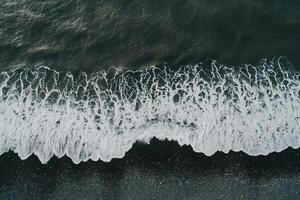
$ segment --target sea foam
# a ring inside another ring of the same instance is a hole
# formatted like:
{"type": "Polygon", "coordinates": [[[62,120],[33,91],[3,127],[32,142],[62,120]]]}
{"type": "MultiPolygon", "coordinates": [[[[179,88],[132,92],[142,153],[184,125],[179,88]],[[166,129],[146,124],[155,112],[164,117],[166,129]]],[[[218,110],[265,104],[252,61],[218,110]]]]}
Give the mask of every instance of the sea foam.
{"type": "Polygon", "coordinates": [[[0,154],[12,150],[17,153],[21,159],[25,159],[34,153],[44,164],[54,155],[60,157],[67,155],[76,163],[90,159],[97,160],[109,161],[113,158],[122,158],[135,142],[139,141],[147,143],[154,137],[163,140],[175,140],[181,145],[191,145],[194,151],[203,153],[209,156],[218,151],[243,151],[250,155],[265,155],[271,152],[280,151],[288,147],[298,148],[300,144],[300,75],[277,60],[273,62],[264,61],[259,66],[245,65],[238,67],[229,67],[214,62],[182,67],[176,70],[172,70],[166,66],[160,67],[153,66],[143,70],[123,72],[113,68],[88,75],[82,72],[76,75],[66,72],[59,72],[47,67],[41,67],[33,69],[20,68],[0,73],[0,154]]]}

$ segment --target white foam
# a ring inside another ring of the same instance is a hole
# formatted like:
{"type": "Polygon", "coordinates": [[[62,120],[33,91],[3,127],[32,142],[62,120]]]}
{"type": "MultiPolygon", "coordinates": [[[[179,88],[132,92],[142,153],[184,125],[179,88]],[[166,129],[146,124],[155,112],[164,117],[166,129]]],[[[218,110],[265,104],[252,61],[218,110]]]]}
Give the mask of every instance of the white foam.
{"type": "Polygon", "coordinates": [[[243,151],[250,155],[264,155],[274,151],[280,151],[288,147],[298,148],[300,144],[300,78],[299,74],[283,69],[280,62],[272,63],[265,62],[257,67],[246,65],[236,69],[219,65],[214,62],[209,66],[200,65],[184,67],[174,72],[166,67],[161,68],[151,67],[145,70],[133,72],[129,71],[124,73],[116,70],[102,71],[89,76],[83,73],[75,77],[69,73],[57,72],[46,67],[31,70],[27,69],[18,69],[2,73],[0,77],[0,154],[12,150],[18,154],[24,160],[33,153],[38,156],[42,163],[46,163],[53,155],[60,157],[67,155],[76,163],[90,159],[97,160],[109,161],[113,158],[121,158],[132,146],[137,141],[149,142],[153,137],[160,139],[176,140],[181,145],[191,145],[194,151],[211,155],[218,151],[243,151]]]}

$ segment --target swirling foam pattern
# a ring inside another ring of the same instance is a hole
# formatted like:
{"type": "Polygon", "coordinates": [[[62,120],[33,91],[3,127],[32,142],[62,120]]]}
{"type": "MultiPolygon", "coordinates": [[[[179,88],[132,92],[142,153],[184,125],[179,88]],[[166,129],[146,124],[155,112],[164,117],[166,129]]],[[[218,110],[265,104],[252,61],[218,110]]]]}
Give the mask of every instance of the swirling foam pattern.
{"type": "Polygon", "coordinates": [[[137,141],[148,142],[154,137],[161,139],[175,140],[181,145],[191,145],[194,151],[211,155],[218,151],[243,151],[251,155],[264,155],[274,151],[280,151],[290,146],[297,149],[300,145],[300,75],[292,70],[282,66],[281,61],[271,62],[264,61],[258,66],[246,65],[239,67],[228,67],[215,62],[183,67],[177,70],[171,70],[167,67],[150,67],[144,70],[123,72],[116,69],[112,69],[88,75],[84,73],[80,73],[75,76],[70,73],[60,72],[44,67],[33,69],[20,68],[1,73],[0,98],[0,154],[12,150],[18,154],[24,160],[33,153],[38,156],[42,163],[46,163],[53,155],[60,157],[67,155],[76,163],[90,159],[97,160],[109,161],[113,158],[121,158],[132,146],[137,141]]]}

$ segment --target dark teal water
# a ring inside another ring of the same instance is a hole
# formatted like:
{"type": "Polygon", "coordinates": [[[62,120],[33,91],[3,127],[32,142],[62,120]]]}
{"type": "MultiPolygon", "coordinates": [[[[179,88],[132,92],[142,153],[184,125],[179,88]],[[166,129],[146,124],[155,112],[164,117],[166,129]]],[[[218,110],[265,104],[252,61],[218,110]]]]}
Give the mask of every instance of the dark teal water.
{"type": "MultiPolygon", "coordinates": [[[[90,73],[113,66],[124,69],[144,69],[151,65],[166,65],[170,68],[177,68],[182,65],[195,64],[208,60],[216,60],[229,66],[235,66],[248,63],[257,64],[262,58],[272,59],[283,55],[299,71],[300,61],[300,1],[296,0],[145,0],[87,0],[83,1],[67,0],[63,1],[55,0],[38,1],[34,0],[0,0],[0,71],[18,67],[31,68],[43,65],[64,71],[70,71],[75,74],[80,71],[90,73]]],[[[146,199],[296,199],[300,199],[300,150],[288,149],[279,153],[273,153],[267,156],[252,157],[241,152],[217,153],[211,157],[196,153],[189,147],[181,147],[175,142],[163,142],[155,140],[148,145],[137,144],[121,159],[115,159],[109,163],[89,161],[76,165],[67,157],[51,159],[47,164],[42,164],[34,155],[25,160],[20,160],[18,156],[11,152],[0,155],[0,199],[146,199]]]]}
{"type": "Polygon", "coordinates": [[[140,1],[136,0],[125,1],[119,0],[97,0],[78,1],[72,0],[63,1],[55,0],[40,1],[30,0],[20,1],[14,0],[2,0],[0,8],[0,66],[4,68],[20,64],[29,67],[42,64],[62,69],[85,71],[97,71],[112,65],[130,69],[157,64],[166,63],[171,66],[176,66],[197,63],[206,59],[214,59],[227,64],[235,64],[256,63],[263,58],[272,58],[276,56],[286,56],[295,65],[300,63],[299,53],[300,49],[300,2],[296,0],[237,0],[212,1],[208,0],[144,0],[140,1]]]}

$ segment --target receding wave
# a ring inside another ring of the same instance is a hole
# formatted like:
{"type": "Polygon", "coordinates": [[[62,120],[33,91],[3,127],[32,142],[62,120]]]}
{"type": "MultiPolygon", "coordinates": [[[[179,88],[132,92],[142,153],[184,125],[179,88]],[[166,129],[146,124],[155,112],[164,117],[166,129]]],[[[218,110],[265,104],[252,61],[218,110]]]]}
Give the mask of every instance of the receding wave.
{"type": "Polygon", "coordinates": [[[298,148],[300,144],[300,75],[291,68],[279,60],[271,62],[265,60],[257,66],[247,65],[236,67],[225,66],[214,62],[183,67],[176,70],[172,70],[166,66],[160,67],[153,66],[143,70],[123,72],[113,68],[88,75],[82,72],[76,75],[69,73],[56,71],[47,67],[41,67],[33,69],[20,68],[0,73],[0,154],[13,149],[23,160],[34,153],[44,164],[54,155],[60,157],[67,155],[76,163],[90,159],[97,160],[109,161],[113,158],[121,158],[132,146],[137,141],[148,142],[154,137],[159,139],[175,140],[181,145],[191,145],[194,151],[210,155],[218,151],[243,151],[251,155],[264,155],[274,151],[280,151],[288,147],[298,148]]]}

